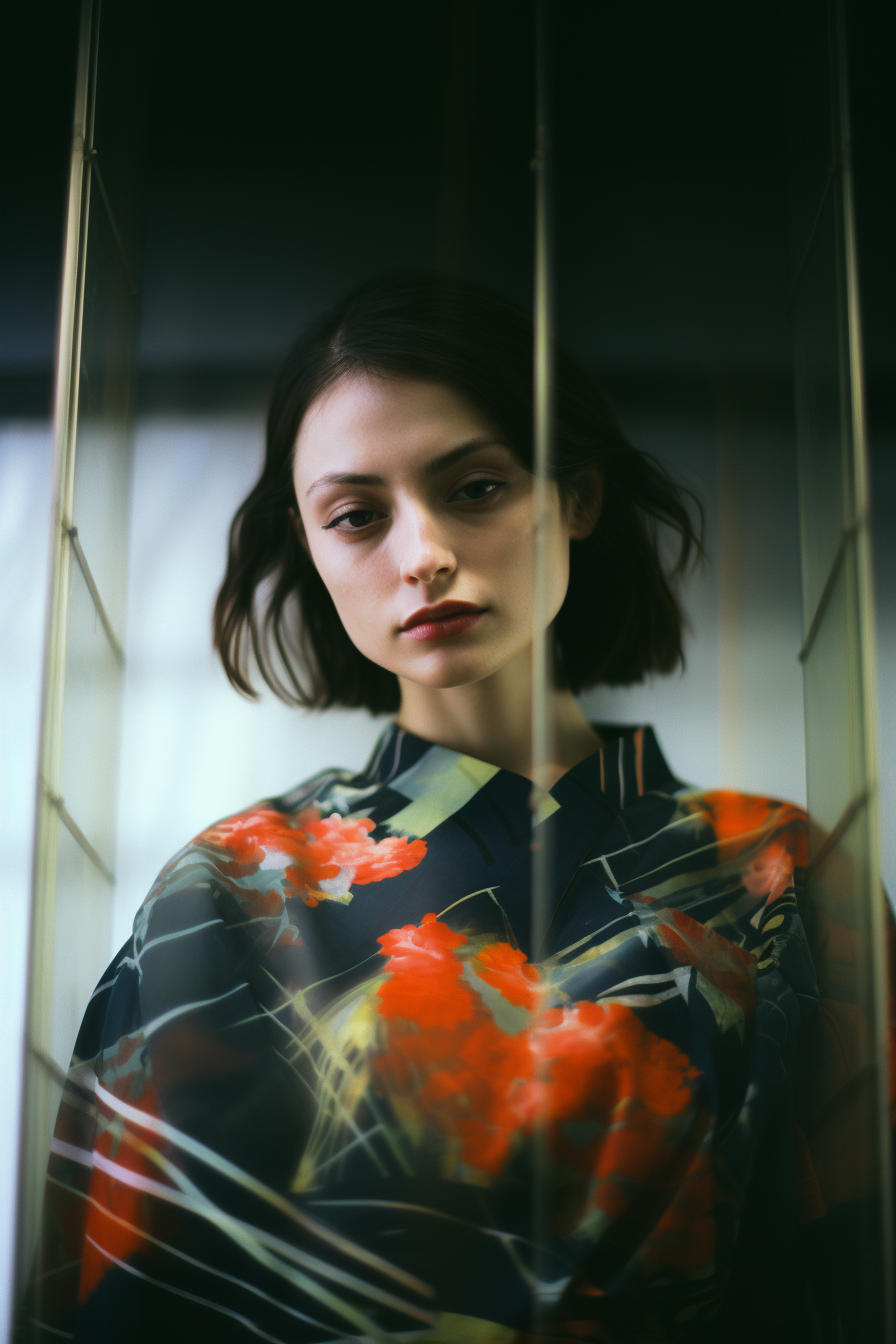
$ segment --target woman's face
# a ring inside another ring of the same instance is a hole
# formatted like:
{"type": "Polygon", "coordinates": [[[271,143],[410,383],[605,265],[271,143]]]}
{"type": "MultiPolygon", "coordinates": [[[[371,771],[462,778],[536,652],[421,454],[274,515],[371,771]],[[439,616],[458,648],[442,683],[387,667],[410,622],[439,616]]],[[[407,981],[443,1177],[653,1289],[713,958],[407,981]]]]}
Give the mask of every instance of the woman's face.
{"type": "MultiPolygon", "coordinates": [[[[492,675],[530,647],[533,637],[534,479],[501,439],[500,430],[460,394],[440,384],[387,377],[352,376],[334,385],[309,406],[298,433],[293,474],[303,540],[354,645],[372,661],[412,682],[440,689],[467,684],[492,675]]],[[[570,531],[564,520],[557,486],[550,486],[550,620],[557,614],[568,587],[570,531]]]]}

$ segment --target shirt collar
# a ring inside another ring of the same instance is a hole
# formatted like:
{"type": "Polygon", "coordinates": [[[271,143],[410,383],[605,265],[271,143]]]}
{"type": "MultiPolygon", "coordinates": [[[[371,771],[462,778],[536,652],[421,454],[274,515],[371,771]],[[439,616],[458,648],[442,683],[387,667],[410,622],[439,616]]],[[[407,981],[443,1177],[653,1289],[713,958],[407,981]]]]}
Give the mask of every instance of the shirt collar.
{"type": "MultiPolygon", "coordinates": [[[[673,775],[662,753],[653,730],[649,725],[593,724],[607,744],[565,774],[551,792],[555,794],[574,782],[581,782],[603,794],[608,805],[623,809],[648,792],[672,793],[683,787],[682,782],[673,775]]],[[[358,783],[384,785],[409,769],[434,745],[408,732],[393,722],[384,730],[358,783]]]]}

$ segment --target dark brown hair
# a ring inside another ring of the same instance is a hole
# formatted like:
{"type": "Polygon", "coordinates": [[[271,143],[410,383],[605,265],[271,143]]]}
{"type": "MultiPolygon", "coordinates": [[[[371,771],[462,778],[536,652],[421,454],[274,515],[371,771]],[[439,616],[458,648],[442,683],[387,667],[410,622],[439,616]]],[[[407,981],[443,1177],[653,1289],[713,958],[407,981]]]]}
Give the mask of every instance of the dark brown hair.
{"type": "MultiPolygon", "coordinates": [[[[529,316],[495,295],[463,281],[422,273],[388,274],[360,287],[303,335],[284,362],[273,388],[267,422],[266,455],[260,478],[237,512],[231,527],[227,568],[214,610],[214,643],[231,683],[245,695],[256,695],[249,679],[249,649],[266,683],[282,700],[305,706],[364,706],[374,713],[396,711],[400,697],[397,676],[370,661],[351,643],[321,578],[299,542],[288,513],[297,507],[291,475],[295,442],[304,413],[320,393],[350,373],[389,375],[442,383],[460,392],[499,427],[519,460],[531,470],[533,441],[533,323],[529,316]]],[[[558,342],[555,349],[555,411],[552,471],[568,504],[589,468],[598,467],[603,477],[603,503],[598,523],[587,539],[571,541],[569,590],[553,625],[559,677],[574,693],[599,683],[632,684],[651,672],[669,672],[682,662],[682,614],[658,552],[657,523],[665,524],[678,534],[678,553],[670,575],[681,574],[693,553],[702,553],[702,508],[691,494],[675,484],[659,464],[627,443],[603,394],[571,354],[558,342]],[[696,531],[683,495],[691,497],[701,520],[696,531]]]]}

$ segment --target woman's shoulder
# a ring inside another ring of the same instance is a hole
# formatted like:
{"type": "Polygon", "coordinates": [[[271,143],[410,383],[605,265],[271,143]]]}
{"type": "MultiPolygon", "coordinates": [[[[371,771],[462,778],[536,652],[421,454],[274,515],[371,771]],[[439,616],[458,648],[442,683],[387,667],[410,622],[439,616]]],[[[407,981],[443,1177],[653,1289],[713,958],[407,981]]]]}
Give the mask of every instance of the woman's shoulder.
{"type": "Polygon", "coordinates": [[[721,837],[736,834],[747,834],[771,826],[806,824],[806,810],[801,805],[776,795],[724,788],[703,788],[686,783],[674,794],[682,808],[702,813],[721,837]]]}
{"type": "MultiPolygon", "coordinates": [[[[357,778],[348,770],[324,770],[283,795],[264,798],[203,828],[164,865],[134,917],[133,933],[101,978],[82,1020],[73,1068],[99,1068],[108,1087],[115,1091],[119,1077],[126,1080],[132,1100],[149,1077],[142,1047],[171,1024],[181,1024],[195,1011],[217,1012],[217,1004],[236,1004],[245,1016],[239,995],[249,993],[262,1004],[275,982],[287,987],[295,980],[295,958],[301,947],[299,901],[311,879],[324,883],[333,870],[334,842],[325,831],[337,788],[350,789],[357,778]],[[255,973],[264,967],[271,975],[255,973]]],[[[329,828],[354,824],[366,839],[363,823],[349,823],[337,813],[329,828]]]]}
{"type": "Polygon", "coordinates": [[[362,870],[373,849],[380,869],[386,857],[383,851],[395,849],[393,864],[399,871],[413,846],[405,838],[371,839],[374,823],[364,815],[364,803],[377,788],[366,774],[333,768],[322,771],[285,793],[263,799],[211,823],[191,839],[163,867],[137,913],[133,931],[138,939],[147,938],[150,923],[168,930],[213,909],[230,909],[231,922],[251,923],[269,946],[297,941],[295,899],[311,907],[323,900],[348,900],[348,882],[365,880],[362,870]]]}
{"type": "Polygon", "coordinates": [[[807,823],[806,809],[800,805],[775,795],[732,789],[708,789],[685,785],[676,792],[675,796],[681,810],[700,813],[712,827],[720,839],[757,835],[768,830],[784,827],[805,827],[807,823]]]}
{"type": "Polygon", "coordinates": [[[173,898],[188,890],[231,891],[245,889],[252,878],[255,886],[270,884],[261,872],[261,863],[267,856],[280,854],[286,862],[293,848],[296,831],[309,810],[326,807],[334,789],[350,787],[357,778],[348,769],[331,768],[317,773],[283,794],[268,796],[213,821],[187,841],[162,867],[146,895],[135,917],[134,930],[138,934],[161,901],[170,904],[173,898]]]}
{"type": "Polygon", "coordinates": [[[789,891],[794,894],[802,890],[809,861],[809,830],[806,810],[797,804],[774,796],[729,789],[698,789],[687,787],[676,795],[676,820],[680,822],[691,817],[698,828],[693,840],[696,855],[705,854],[708,840],[714,854],[714,876],[736,875],[744,890],[757,900],[769,906],[789,891]]]}
{"type": "Polygon", "coordinates": [[[198,875],[198,870],[207,869],[211,876],[223,869],[228,872],[234,863],[248,862],[259,848],[295,831],[298,819],[310,808],[330,809],[334,803],[338,806],[340,793],[356,784],[360,777],[345,769],[331,768],[320,772],[286,792],[262,798],[243,808],[212,821],[182,846],[163,866],[145,899],[144,905],[153,899],[161,888],[168,889],[198,875]]]}
{"type": "Polygon", "coordinates": [[[805,808],[779,795],[728,788],[707,788],[685,782],[670,770],[650,725],[629,726],[593,724],[603,737],[617,737],[620,743],[619,772],[632,776],[625,781],[637,787],[626,788],[626,796],[639,803],[659,798],[666,809],[666,825],[655,834],[659,837],[675,831],[685,849],[693,846],[695,855],[707,856],[706,845],[714,841],[715,859],[722,864],[739,857],[750,859],[760,854],[767,860],[778,854],[787,854],[786,868],[805,868],[808,861],[808,820],[805,808]]]}

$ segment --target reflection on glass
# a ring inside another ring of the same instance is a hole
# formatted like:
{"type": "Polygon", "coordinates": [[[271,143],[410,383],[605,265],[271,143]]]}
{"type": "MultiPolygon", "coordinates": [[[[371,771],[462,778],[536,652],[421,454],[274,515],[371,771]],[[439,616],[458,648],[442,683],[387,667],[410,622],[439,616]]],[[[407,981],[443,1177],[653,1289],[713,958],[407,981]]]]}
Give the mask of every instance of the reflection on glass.
{"type": "Polygon", "coordinates": [[[132,275],[112,213],[119,202],[109,200],[99,178],[93,143],[93,111],[99,37],[99,5],[86,0],[83,9],[75,110],[55,408],[56,463],[54,485],[57,524],[50,594],[51,620],[45,667],[31,953],[31,984],[21,1164],[17,1275],[20,1286],[31,1272],[50,1135],[61,1095],[59,1081],[71,1058],[78,1021],[109,955],[124,611],[136,307],[132,275]]]}
{"type": "MultiPolygon", "coordinates": [[[[829,183],[820,187],[813,232],[803,243],[804,258],[794,304],[796,419],[800,474],[804,608],[804,690],[810,835],[807,929],[812,944],[820,998],[806,1080],[811,1106],[802,1119],[822,1201],[833,1230],[837,1281],[832,1280],[829,1327],[837,1340],[890,1340],[890,1265],[891,1172],[887,1094],[886,925],[876,828],[872,621],[866,507],[860,348],[852,234],[845,91],[841,69],[839,99],[835,104],[834,170],[829,183]]],[[[836,74],[839,48],[835,40],[832,58],[836,74]]]]}
{"type": "Polygon", "coordinates": [[[65,1073],[71,1060],[78,1026],[91,995],[110,956],[107,938],[101,935],[109,926],[112,891],[110,884],[64,825],[59,824],[57,840],[55,945],[55,965],[49,1045],[49,1053],[65,1073]]]}
{"type": "Polygon", "coordinates": [[[801,499],[802,519],[804,612],[815,613],[839,546],[843,528],[852,521],[852,493],[841,446],[844,429],[840,386],[843,357],[841,345],[841,317],[838,301],[838,275],[834,193],[827,190],[814,238],[801,278],[795,313],[795,357],[797,446],[802,477],[812,487],[803,491],[801,499]]]}
{"type": "Polygon", "coordinates": [[[96,176],[93,172],[86,268],[80,368],[77,440],[74,473],[73,515],[87,560],[114,629],[122,637],[125,593],[125,537],[132,458],[131,435],[132,366],[137,313],[130,272],[120,250],[96,176]]]}
{"type": "Polygon", "coordinates": [[[114,869],[114,807],[117,770],[119,713],[122,670],[90,593],[79,563],[75,559],[71,567],[65,675],[66,682],[61,767],[59,792],[75,822],[110,870],[114,869]]]}
{"type": "Polygon", "coordinates": [[[828,833],[834,830],[848,806],[861,796],[866,782],[861,715],[863,706],[858,676],[858,656],[855,625],[855,561],[850,551],[835,578],[822,622],[804,661],[804,693],[806,708],[808,795],[813,820],[828,833]]]}

